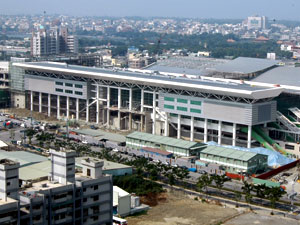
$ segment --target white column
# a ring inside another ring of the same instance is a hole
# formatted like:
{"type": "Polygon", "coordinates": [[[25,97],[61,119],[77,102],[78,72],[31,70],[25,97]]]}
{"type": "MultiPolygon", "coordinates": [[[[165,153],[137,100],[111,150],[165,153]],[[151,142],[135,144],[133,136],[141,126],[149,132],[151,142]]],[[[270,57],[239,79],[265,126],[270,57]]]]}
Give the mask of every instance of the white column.
{"type": "Polygon", "coordinates": [[[110,109],[109,111],[110,105],[110,88],[111,87],[107,86],[107,125],[109,128],[110,120],[110,109]]]}
{"type": "Polygon", "coordinates": [[[129,120],[128,121],[129,125],[128,123],[129,127],[129,130],[132,130],[132,114],[133,113],[129,112],[129,120]]]}
{"type": "Polygon", "coordinates": [[[164,125],[164,136],[169,136],[169,126],[168,117],[168,113],[165,114],[166,118],[164,125]]]}
{"type": "Polygon", "coordinates": [[[57,95],[57,119],[61,118],[60,117],[60,97],[61,96],[57,95]]]}
{"type": "Polygon", "coordinates": [[[69,114],[70,109],[69,111],[70,103],[70,98],[68,95],[66,98],[66,116],[69,120],[69,116],[70,112],[69,114]]]}
{"type": "Polygon", "coordinates": [[[232,146],[236,146],[236,134],[237,124],[235,123],[233,123],[233,129],[232,133],[233,131],[232,145],[232,146]]]}
{"type": "Polygon", "coordinates": [[[51,94],[48,94],[48,115],[50,118],[51,114],[51,94]]]}
{"type": "Polygon", "coordinates": [[[250,124],[248,127],[248,135],[247,144],[247,148],[251,148],[251,144],[252,134],[252,127],[250,124]]]}
{"type": "Polygon", "coordinates": [[[121,89],[119,86],[118,91],[118,109],[122,108],[121,107],[121,89]]]}
{"type": "Polygon", "coordinates": [[[99,124],[99,86],[97,83],[96,90],[96,99],[97,97],[96,104],[96,123],[99,124]]]}
{"type": "Polygon", "coordinates": [[[43,93],[39,92],[39,111],[41,114],[42,110],[42,94],[43,93]]]}
{"type": "Polygon", "coordinates": [[[144,89],[142,89],[141,92],[141,112],[144,112],[144,89]]]}
{"type": "Polygon", "coordinates": [[[89,122],[89,101],[87,98],[86,103],[86,122],[89,122]]]}
{"type": "Polygon", "coordinates": [[[192,115],[191,117],[190,132],[190,141],[194,141],[194,118],[192,115]]]}
{"type": "Polygon", "coordinates": [[[177,139],[180,139],[181,137],[181,115],[178,114],[177,129],[177,139]]]}
{"type": "Polygon", "coordinates": [[[30,91],[30,110],[33,111],[33,91],[30,91]]]}
{"type": "Polygon", "coordinates": [[[153,95],[153,123],[152,130],[152,134],[155,134],[156,132],[156,93],[154,90],[153,95]]]}
{"type": "Polygon", "coordinates": [[[205,143],[208,142],[208,120],[209,119],[205,118],[204,125],[204,141],[205,143]]]}
{"type": "Polygon", "coordinates": [[[219,121],[218,126],[218,144],[221,145],[222,139],[222,121],[219,121]]]}
{"type": "Polygon", "coordinates": [[[79,98],[76,98],[76,119],[78,122],[79,118],[79,98]]]}
{"type": "Polygon", "coordinates": [[[132,88],[130,88],[129,91],[129,109],[131,112],[132,108],[132,99],[133,95],[132,92],[132,88]]]}
{"type": "Polygon", "coordinates": [[[118,129],[121,130],[121,113],[122,112],[118,111],[118,129]]]}

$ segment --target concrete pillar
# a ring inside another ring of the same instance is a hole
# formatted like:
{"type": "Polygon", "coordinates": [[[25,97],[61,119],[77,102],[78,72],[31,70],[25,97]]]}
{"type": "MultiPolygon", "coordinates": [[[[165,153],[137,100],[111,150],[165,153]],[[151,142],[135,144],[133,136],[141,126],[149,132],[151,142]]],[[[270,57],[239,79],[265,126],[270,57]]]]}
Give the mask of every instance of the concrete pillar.
{"type": "Polygon", "coordinates": [[[205,118],[204,125],[204,141],[205,143],[208,142],[208,119],[205,118]]]}
{"type": "Polygon", "coordinates": [[[144,89],[141,89],[141,112],[144,112],[144,89]]]}
{"type": "Polygon", "coordinates": [[[166,113],[166,119],[164,125],[164,136],[169,136],[169,124],[168,117],[168,113],[166,113]]]}
{"type": "Polygon", "coordinates": [[[99,86],[97,83],[96,90],[96,99],[97,97],[96,104],[96,123],[99,124],[99,86]]]}
{"type": "Polygon", "coordinates": [[[250,124],[248,127],[248,133],[247,144],[247,148],[251,148],[251,144],[252,134],[252,127],[250,124]]]}
{"type": "Polygon", "coordinates": [[[232,145],[232,146],[236,146],[236,134],[237,124],[235,123],[233,123],[233,129],[232,133],[233,131],[232,145]]]}
{"type": "Polygon", "coordinates": [[[58,94],[57,99],[57,119],[61,118],[60,117],[60,97],[58,94]]]}
{"type": "Polygon", "coordinates": [[[30,91],[30,110],[33,111],[33,91],[30,91]]]}
{"type": "Polygon", "coordinates": [[[130,88],[129,91],[129,110],[132,111],[132,110],[133,102],[132,104],[133,100],[132,88],[130,88]]]}
{"type": "Polygon", "coordinates": [[[181,115],[178,115],[177,128],[177,139],[180,139],[181,137],[181,115]]]}
{"type": "Polygon", "coordinates": [[[50,118],[51,114],[51,94],[48,94],[48,115],[50,118]]]}
{"type": "Polygon", "coordinates": [[[110,88],[111,87],[107,86],[107,108],[110,108],[110,88]]]}
{"type": "Polygon", "coordinates": [[[86,122],[89,122],[89,100],[86,100],[86,122]]]}
{"type": "Polygon", "coordinates": [[[152,130],[152,134],[155,134],[156,132],[156,93],[154,90],[153,95],[153,123],[152,130]]]}
{"type": "Polygon", "coordinates": [[[111,110],[107,109],[107,127],[109,127],[110,123],[110,111],[111,110]]]}
{"type": "Polygon", "coordinates": [[[221,145],[222,143],[222,121],[219,121],[218,126],[218,144],[221,145]]]}
{"type": "Polygon", "coordinates": [[[118,129],[121,130],[121,113],[122,112],[118,111],[118,129]]]}
{"type": "Polygon", "coordinates": [[[43,93],[39,92],[39,111],[41,114],[42,110],[42,94],[43,93]]]}
{"type": "Polygon", "coordinates": [[[76,98],[76,119],[78,122],[79,118],[79,110],[80,112],[79,107],[79,100],[80,99],[76,98]]]}
{"type": "Polygon", "coordinates": [[[110,109],[109,111],[110,105],[110,88],[111,87],[107,86],[107,126],[109,129],[110,121],[110,109]]]}
{"type": "Polygon", "coordinates": [[[122,108],[121,107],[121,89],[119,86],[118,91],[118,109],[122,108]]]}
{"type": "Polygon", "coordinates": [[[140,126],[140,131],[143,132],[144,120],[144,115],[141,115],[141,119],[140,123],[141,121],[140,126]]]}
{"type": "Polygon", "coordinates": [[[70,112],[69,107],[70,109],[70,98],[68,95],[66,98],[66,116],[68,120],[69,118],[70,112]]]}
{"type": "Polygon", "coordinates": [[[194,118],[192,115],[191,119],[190,130],[190,141],[194,141],[194,118]]]}
{"type": "Polygon", "coordinates": [[[129,122],[128,120],[129,126],[129,130],[132,130],[132,113],[129,113],[129,122]]]}

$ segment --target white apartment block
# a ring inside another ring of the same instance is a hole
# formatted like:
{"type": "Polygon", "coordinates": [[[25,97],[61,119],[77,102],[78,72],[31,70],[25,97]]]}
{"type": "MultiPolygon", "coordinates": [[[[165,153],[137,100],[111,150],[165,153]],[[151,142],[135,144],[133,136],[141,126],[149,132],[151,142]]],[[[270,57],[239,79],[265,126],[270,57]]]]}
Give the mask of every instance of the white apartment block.
{"type": "Polygon", "coordinates": [[[51,150],[52,171],[47,180],[39,180],[19,189],[19,184],[18,173],[19,163],[6,159],[0,161],[0,171],[1,183],[0,198],[0,224],[13,224],[20,225],[42,224],[91,225],[105,225],[112,224],[113,208],[112,180],[111,176],[106,176],[102,174],[102,170],[103,162],[99,160],[86,158],[82,160],[83,170],[79,173],[75,172],[75,151],[57,151],[51,150]]]}

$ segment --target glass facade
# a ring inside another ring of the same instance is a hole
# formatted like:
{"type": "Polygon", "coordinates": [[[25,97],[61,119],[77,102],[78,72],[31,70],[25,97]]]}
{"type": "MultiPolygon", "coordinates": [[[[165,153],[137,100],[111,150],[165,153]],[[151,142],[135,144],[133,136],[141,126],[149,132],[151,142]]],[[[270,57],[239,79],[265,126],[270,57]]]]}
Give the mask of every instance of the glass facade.
{"type": "Polygon", "coordinates": [[[179,98],[178,97],[177,102],[182,103],[183,103],[187,104],[188,102],[188,100],[186,99],[181,99],[179,98]]]}
{"type": "Polygon", "coordinates": [[[193,105],[197,105],[201,106],[202,102],[200,101],[191,100],[190,103],[193,105]]]}
{"type": "Polygon", "coordinates": [[[165,104],[164,107],[164,108],[169,109],[174,109],[174,106],[165,104]]]}

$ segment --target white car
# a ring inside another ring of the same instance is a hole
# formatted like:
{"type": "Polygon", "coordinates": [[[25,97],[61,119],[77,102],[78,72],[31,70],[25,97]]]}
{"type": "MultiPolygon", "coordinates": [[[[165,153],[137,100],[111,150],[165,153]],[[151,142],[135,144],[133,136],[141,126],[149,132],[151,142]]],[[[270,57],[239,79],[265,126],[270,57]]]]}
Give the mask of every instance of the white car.
{"type": "Polygon", "coordinates": [[[83,140],[82,143],[84,144],[88,144],[87,140],[83,140]]]}
{"type": "Polygon", "coordinates": [[[119,152],[120,151],[116,148],[115,148],[111,151],[115,152],[119,152]]]}

